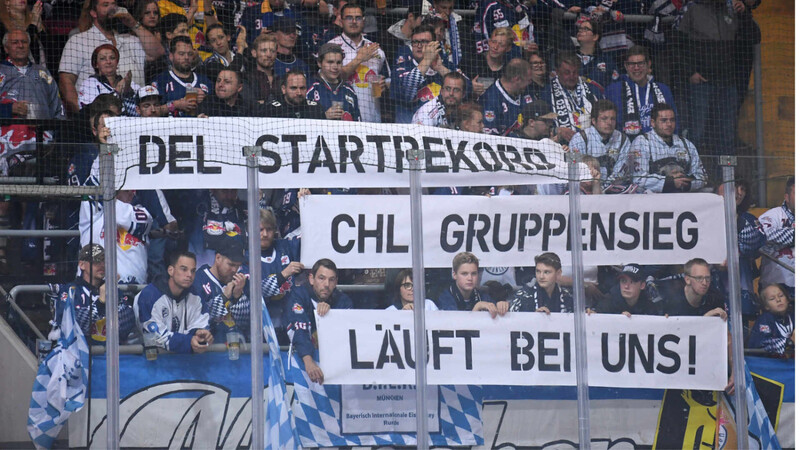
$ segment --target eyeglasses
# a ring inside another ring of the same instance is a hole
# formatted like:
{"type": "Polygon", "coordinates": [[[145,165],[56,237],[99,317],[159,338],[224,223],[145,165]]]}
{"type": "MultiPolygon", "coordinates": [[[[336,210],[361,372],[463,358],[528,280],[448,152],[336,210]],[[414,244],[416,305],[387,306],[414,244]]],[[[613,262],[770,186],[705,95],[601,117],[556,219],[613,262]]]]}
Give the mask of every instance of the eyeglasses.
{"type": "Polygon", "coordinates": [[[625,65],[631,67],[642,68],[646,66],[647,62],[645,61],[641,61],[637,62],[625,62],[625,65]]]}
{"type": "Polygon", "coordinates": [[[364,18],[363,16],[345,16],[344,19],[345,21],[352,22],[363,22],[364,18]]]}
{"type": "Polygon", "coordinates": [[[413,287],[413,283],[409,282],[405,282],[407,283],[402,283],[400,286],[405,289],[412,289],[413,287]]]}
{"type": "Polygon", "coordinates": [[[411,43],[412,46],[423,46],[428,44],[433,41],[427,40],[412,40],[411,43]]]}
{"type": "Polygon", "coordinates": [[[579,27],[577,31],[579,32],[584,31],[593,33],[593,29],[590,27],[579,27]]]}
{"type": "Polygon", "coordinates": [[[697,276],[685,275],[688,277],[697,281],[701,283],[710,283],[711,281],[711,277],[709,276],[697,276]]]}

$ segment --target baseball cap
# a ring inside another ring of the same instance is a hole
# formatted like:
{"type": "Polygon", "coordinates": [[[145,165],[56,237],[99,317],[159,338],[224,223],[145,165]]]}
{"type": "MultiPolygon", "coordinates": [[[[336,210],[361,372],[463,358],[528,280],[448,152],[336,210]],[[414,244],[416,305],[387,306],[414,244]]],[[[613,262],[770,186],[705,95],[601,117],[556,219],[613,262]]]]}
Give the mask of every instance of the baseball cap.
{"type": "Polygon", "coordinates": [[[287,17],[276,17],[273,22],[272,27],[268,27],[273,31],[278,32],[278,31],[286,33],[297,32],[296,22],[292,19],[287,17]]]}
{"type": "Polygon", "coordinates": [[[86,261],[96,263],[104,261],[105,257],[104,248],[98,244],[88,244],[82,248],[79,253],[79,261],[86,261]]]}
{"type": "Polygon", "coordinates": [[[241,238],[236,237],[226,238],[226,239],[220,243],[217,252],[218,253],[236,263],[243,263],[245,260],[245,248],[241,238]]]}
{"type": "Polygon", "coordinates": [[[634,281],[642,281],[645,279],[645,275],[640,265],[634,264],[629,264],[624,266],[622,270],[618,276],[618,278],[624,275],[628,276],[634,281]]]}
{"type": "Polygon", "coordinates": [[[533,102],[524,106],[522,112],[523,120],[537,119],[539,120],[548,119],[552,120],[557,118],[557,115],[551,111],[546,102],[542,100],[534,100],[533,102]]]}
{"type": "Polygon", "coordinates": [[[138,91],[138,98],[137,103],[140,102],[147,97],[156,96],[160,98],[161,97],[158,89],[151,85],[147,85],[142,87],[138,91]]]}

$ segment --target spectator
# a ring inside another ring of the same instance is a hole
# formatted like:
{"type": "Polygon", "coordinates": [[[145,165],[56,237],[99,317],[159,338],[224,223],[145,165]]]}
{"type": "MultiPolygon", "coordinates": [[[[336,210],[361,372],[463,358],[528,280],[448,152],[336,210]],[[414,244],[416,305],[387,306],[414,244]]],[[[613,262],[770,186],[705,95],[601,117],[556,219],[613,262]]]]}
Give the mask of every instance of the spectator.
{"type": "MultiPolygon", "coordinates": [[[[754,319],[759,309],[760,302],[754,288],[754,282],[758,275],[758,268],[755,260],[760,256],[759,249],[766,244],[767,239],[760,221],[747,211],[753,204],[749,183],[743,179],[736,179],[734,187],[737,219],[740,277],[742,313],[745,324],[754,319]]],[[[727,277],[723,277],[726,293],[730,292],[727,282],[727,277]]],[[[724,185],[719,185],[718,194],[723,195],[724,185]]]]}
{"type": "Polygon", "coordinates": [[[602,86],[607,88],[610,84],[618,79],[619,75],[614,59],[603,53],[599,48],[598,44],[601,34],[600,25],[597,21],[585,19],[580,20],[576,23],[577,29],[576,40],[579,46],[577,54],[581,62],[580,71],[580,75],[590,81],[594,81],[602,86]]]}
{"type": "MultiPolygon", "coordinates": [[[[8,58],[0,62],[0,117],[11,118],[64,119],[64,108],[58,93],[58,87],[44,65],[32,63],[29,59],[29,37],[26,32],[19,30],[12,30],[5,33],[2,40],[8,58]]],[[[36,142],[36,128],[23,125],[5,125],[0,128],[2,136],[0,140],[0,156],[9,157],[14,152],[25,148],[25,144],[36,142]]],[[[3,160],[5,174],[9,167],[25,160],[24,155],[18,155],[15,160],[3,160]]],[[[53,140],[53,133],[45,130],[43,137],[45,143],[53,140]]]]}
{"type": "Polygon", "coordinates": [[[214,90],[214,95],[200,105],[199,110],[201,116],[239,117],[252,116],[251,112],[243,105],[243,101],[240,95],[243,86],[241,81],[242,75],[239,71],[227,68],[225,68],[218,73],[214,90]]]}
{"type": "Polygon", "coordinates": [[[213,86],[208,78],[193,71],[192,66],[195,53],[192,48],[192,44],[188,37],[182,36],[177,36],[170,43],[170,53],[169,58],[172,64],[171,69],[158,75],[152,84],[158,89],[163,101],[166,102],[169,115],[175,117],[185,117],[197,115],[198,106],[203,102],[207,95],[213,95],[213,86]]]}
{"type": "Polygon", "coordinates": [[[136,95],[140,86],[132,82],[130,71],[123,77],[117,73],[119,61],[119,52],[112,44],[103,44],[95,49],[91,59],[95,74],[86,79],[80,87],[78,95],[79,106],[81,109],[93,102],[98,95],[107,93],[120,97],[123,102],[123,113],[127,116],[136,116],[136,95]]]}
{"type": "Polygon", "coordinates": [[[482,295],[479,290],[479,260],[473,253],[461,252],[454,257],[452,265],[452,281],[447,289],[442,292],[438,299],[438,306],[439,310],[487,311],[494,318],[497,314],[504,315],[509,309],[509,302],[495,302],[491,299],[482,295]]]}
{"type": "MultiPolygon", "coordinates": [[[[0,36],[5,36],[9,31],[16,30],[27,32],[30,41],[28,58],[35,63],[47,67],[48,63],[45,52],[46,50],[42,39],[46,36],[46,32],[43,22],[42,16],[44,3],[40,1],[33,3],[29,9],[28,4],[29,2],[21,0],[6,0],[4,5],[0,9],[0,36]]],[[[0,55],[0,59],[5,60],[10,56],[4,47],[4,52],[0,55]]]]}
{"type": "MultiPolygon", "coordinates": [[[[168,14],[158,20],[158,35],[163,49],[163,55],[151,61],[145,61],[145,78],[148,84],[152,83],[156,76],[166,71],[170,68],[170,61],[169,57],[170,51],[170,43],[176,36],[184,36],[189,38],[189,32],[187,18],[182,14],[173,13],[175,14],[168,14]]],[[[199,63],[199,56],[195,54],[194,59],[195,63],[199,63]]],[[[154,3],[157,7],[157,3],[154,3]]]]}
{"type": "MultiPolygon", "coordinates": [[[[151,213],[140,204],[134,202],[135,191],[127,190],[118,191],[115,203],[117,228],[116,242],[117,246],[117,262],[119,283],[126,284],[143,284],[147,279],[147,247],[148,237],[153,220],[151,213]]],[[[79,229],[81,234],[81,247],[93,243],[104,246],[104,206],[102,202],[93,198],[81,202],[79,229]]],[[[99,185],[96,175],[97,162],[94,162],[88,185],[99,185]]]]}
{"type": "Polygon", "coordinates": [[[264,107],[272,98],[277,89],[274,68],[277,52],[277,43],[274,36],[263,34],[255,39],[251,47],[251,54],[255,63],[246,69],[245,74],[243,91],[242,95],[249,109],[254,110],[264,107]]]}
{"type": "Polygon", "coordinates": [[[395,81],[392,86],[392,96],[396,101],[396,113],[395,120],[399,123],[411,123],[414,113],[419,107],[435,98],[435,91],[444,84],[443,77],[455,68],[445,61],[442,56],[440,43],[435,40],[434,30],[430,27],[423,25],[414,30],[412,34],[412,58],[407,60],[395,67],[394,72],[395,81]]]}
{"type": "Polygon", "coordinates": [[[383,47],[387,57],[393,68],[403,62],[410,52],[413,30],[421,24],[423,19],[422,12],[422,2],[413,2],[409,5],[405,18],[393,24],[387,29],[386,33],[381,40],[385,45],[383,47]],[[402,60],[397,59],[402,56],[402,60]]]}
{"type": "Polygon", "coordinates": [[[598,101],[591,110],[591,126],[585,130],[581,130],[575,134],[569,144],[569,148],[586,155],[596,157],[600,167],[600,176],[604,183],[611,183],[610,177],[621,154],[628,154],[631,141],[622,133],[616,129],[617,112],[615,106],[611,101],[603,99],[598,101]]]}
{"type": "Polygon", "coordinates": [[[442,85],[439,96],[434,99],[423,104],[414,114],[412,122],[416,124],[440,127],[447,127],[451,121],[456,109],[460,106],[464,98],[467,80],[462,75],[457,72],[450,72],[444,76],[442,85]]]}
{"type": "Polygon", "coordinates": [[[250,301],[248,295],[248,275],[242,270],[242,265],[245,261],[245,250],[243,242],[240,238],[236,237],[225,240],[223,244],[218,246],[213,264],[200,266],[193,283],[193,292],[197,294],[208,311],[210,329],[216,340],[223,340],[228,331],[236,329],[245,336],[249,336],[250,324],[250,301]]]}
{"type": "Polygon", "coordinates": [[[508,60],[508,55],[514,43],[515,34],[508,26],[494,29],[487,45],[487,50],[484,54],[484,58],[479,58],[474,72],[473,83],[473,91],[478,98],[497,80],[501,77],[502,72],[508,60]]]}
{"type": "Polygon", "coordinates": [[[433,4],[428,13],[440,19],[444,28],[443,39],[441,40],[443,53],[446,57],[446,61],[456,68],[460,67],[463,61],[461,38],[459,27],[462,17],[454,12],[455,0],[433,0],[433,4]]]}
{"type": "Polygon", "coordinates": [[[87,0],[88,12],[92,20],[91,27],[71,37],[66,44],[62,53],[59,68],[59,87],[69,112],[77,112],[79,108],[77,88],[95,72],[91,64],[91,55],[95,48],[103,44],[113,44],[120,53],[118,70],[123,73],[132,72],[132,82],[141,85],[145,84],[144,67],[146,60],[152,61],[163,55],[163,49],[152,34],[143,27],[127,12],[118,14],[115,0],[87,0]],[[112,27],[112,17],[117,17],[133,31],[134,35],[116,33],[112,27]]]}
{"type": "Polygon", "coordinates": [[[697,0],[689,4],[678,25],[678,29],[682,34],[688,70],[689,96],[691,115],[689,134],[692,141],[713,155],[733,154],[735,150],[737,99],[735,77],[736,73],[735,46],[735,39],[740,19],[731,11],[728,3],[715,0],[697,0]]]}
{"type": "Polygon", "coordinates": [[[281,91],[282,95],[281,100],[274,100],[266,105],[266,111],[264,115],[268,117],[295,118],[312,119],[326,119],[326,113],[320,105],[314,101],[306,99],[306,79],[304,73],[298,70],[293,70],[283,78],[283,82],[281,86],[281,91]]]}
{"type": "MultiPolygon", "coordinates": [[[[403,269],[396,276],[394,284],[395,291],[392,297],[392,302],[385,310],[413,310],[414,306],[413,273],[411,269],[403,269]]],[[[437,304],[430,299],[425,299],[425,311],[432,311],[438,310],[437,304]]]]}
{"type": "Polygon", "coordinates": [[[149,84],[155,76],[168,68],[168,60],[167,56],[168,50],[168,46],[164,45],[165,40],[163,35],[160,12],[158,5],[158,0],[142,0],[136,3],[135,17],[142,27],[153,35],[155,41],[159,43],[163,49],[163,54],[151,61],[145,61],[144,73],[145,83],[149,84]]]}
{"type": "Polygon", "coordinates": [[[666,288],[663,296],[666,300],[663,312],[669,316],[716,316],[727,321],[727,314],[725,310],[724,299],[721,293],[711,288],[711,273],[709,264],[704,259],[696,258],[687,262],[684,266],[683,282],[679,281],[666,288]]]}
{"type": "Polygon", "coordinates": [[[286,325],[283,321],[284,298],[294,286],[296,278],[306,268],[299,262],[300,256],[300,239],[277,238],[278,233],[275,215],[270,210],[260,210],[260,238],[262,279],[261,283],[262,293],[275,328],[281,346],[290,344],[286,333],[286,325]]]}
{"type": "Polygon", "coordinates": [[[274,66],[275,73],[278,77],[282,77],[289,73],[293,69],[301,70],[308,78],[309,74],[309,69],[307,64],[295,55],[295,47],[298,40],[298,30],[296,22],[292,19],[287,17],[277,17],[270,28],[274,31],[277,44],[277,57],[274,66]]]}
{"type": "Polygon", "coordinates": [[[210,50],[206,45],[207,39],[207,28],[215,24],[219,23],[212,2],[207,0],[157,0],[162,17],[171,14],[181,14],[185,16],[187,20],[190,41],[194,49],[198,51],[199,56],[203,61],[211,55],[210,50]]]}
{"type": "MultiPolygon", "coordinates": [[[[261,2],[249,2],[247,7],[243,10],[239,23],[245,29],[248,45],[251,45],[255,38],[263,33],[262,30],[271,28],[277,19],[282,18],[288,18],[296,20],[301,18],[300,12],[296,10],[294,6],[283,0],[265,0],[261,2]]],[[[323,0],[320,5],[327,5],[323,0]]],[[[310,0],[302,0],[301,3],[310,0]]]]}
{"type": "Polygon", "coordinates": [[[151,117],[162,117],[166,111],[166,107],[161,104],[161,97],[157,89],[150,85],[146,85],[138,90],[136,110],[137,115],[144,118],[151,117]]]}
{"type": "Polygon", "coordinates": [[[551,139],[555,136],[553,135],[556,115],[549,108],[545,102],[541,100],[534,100],[533,102],[526,105],[521,112],[523,124],[521,129],[513,136],[538,141],[544,139],[551,139]]]}
{"type": "Polygon", "coordinates": [[[511,302],[509,310],[514,311],[541,312],[548,314],[552,312],[573,312],[574,308],[573,299],[569,291],[558,285],[557,280],[561,273],[561,260],[555,253],[547,252],[535,257],[535,278],[516,292],[514,298],[511,302]]]}
{"type": "Polygon", "coordinates": [[[515,42],[516,46],[512,57],[521,57],[521,50],[530,53],[538,50],[537,39],[534,28],[534,22],[527,7],[517,2],[499,2],[495,0],[481,0],[476,8],[474,31],[476,46],[476,54],[480,55],[488,50],[488,42],[495,28],[508,27],[515,30],[516,37],[515,42]]]}
{"type": "Polygon", "coordinates": [[[611,314],[622,314],[628,317],[634,315],[663,315],[661,302],[654,302],[646,289],[645,276],[643,269],[639,265],[631,264],[624,266],[618,277],[619,283],[612,288],[608,295],[600,299],[596,307],[589,310],[600,313],[611,314]]]}
{"type": "Polygon", "coordinates": [[[390,73],[385,54],[380,45],[369,40],[363,35],[364,25],[364,18],[363,9],[355,4],[346,4],[341,11],[343,23],[343,33],[330,41],[330,42],[341,46],[345,54],[343,62],[343,77],[350,82],[359,99],[359,108],[363,122],[381,123],[380,104],[380,98],[373,96],[373,91],[369,81],[376,77],[380,77],[377,82],[382,93],[390,83],[390,73]]]}
{"type": "Polygon", "coordinates": [[[621,153],[614,168],[612,178],[617,179],[623,178],[629,174],[633,176],[633,182],[646,190],[665,193],[697,191],[705,186],[706,175],[695,146],[689,141],[674,133],[676,124],[675,113],[671,106],[664,104],[658,104],[654,107],[651,117],[652,131],[636,138],[626,152],[621,153]]]}
{"type": "Polygon", "coordinates": [[[319,72],[312,80],[311,85],[306,95],[307,99],[318,103],[325,112],[326,118],[330,120],[357,121],[361,120],[357,97],[352,87],[341,78],[342,64],[344,53],[341,47],[332,43],[326,43],[319,49],[318,58],[319,72]]]}
{"type": "Polygon", "coordinates": [[[226,69],[241,72],[244,70],[244,59],[241,53],[245,49],[240,47],[236,53],[231,50],[230,43],[230,35],[225,30],[221,24],[218,23],[207,27],[206,37],[213,53],[203,62],[201,71],[211,82],[216,82],[217,76],[221,70],[226,69]]]}
{"type": "Polygon", "coordinates": [[[533,99],[548,100],[544,97],[544,93],[548,84],[547,64],[538,51],[530,54],[527,59],[531,66],[532,81],[528,88],[527,92],[533,99]]]}
{"type": "Polygon", "coordinates": [[[519,118],[522,108],[534,100],[528,95],[523,95],[531,81],[531,70],[530,65],[527,61],[520,59],[513,59],[504,68],[502,77],[493,84],[479,99],[483,106],[484,114],[484,126],[486,134],[507,135],[520,127],[519,118]]]}
{"type": "Polygon", "coordinates": [[[456,130],[484,134],[483,115],[483,110],[480,105],[473,102],[466,102],[459,105],[455,112],[454,127],[456,130]]]}
{"type": "MultiPolygon", "coordinates": [[[[54,329],[60,327],[66,299],[72,292],[75,317],[84,335],[89,342],[95,342],[93,336],[105,338],[106,298],[105,271],[105,254],[102,246],[95,244],[89,244],[80,249],[78,266],[79,274],[72,282],[61,285],[53,285],[54,291],[53,299],[55,308],[54,329]]],[[[119,336],[123,342],[135,326],[135,318],[133,309],[120,294],[118,306],[119,336]]]]}
{"type": "Polygon", "coordinates": [[[761,276],[759,284],[763,286],[776,283],[785,285],[792,299],[795,285],[794,272],[784,268],[772,259],[775,259],[793,268],[795,264],[794,252],[795,240],[794,220],[795,198],[795,179],[792,175],[786,182],[784,200],[781,206],[773,208],[762,214],[759,218],[767,238],[766,252],[770,257],[761,257],[761,276]]]}
{"type": "Polygon", "coordinates": [[[228,238],[235,237],[242,239],[245,228],[245,207],[238,201],[236,189],[210,189],[187,192],[184,198],[179,201],[184,208],[181,215],[184,219],[181,223],[186,224],[187,233],[190,251],[196,254],[196,262],[201,265],[212,265],[219,246],[228,242],[228,238]]]}
{"type": "Polygon", "coordinates": [[[321,317],[327,314],[330,309],[352,309],[353,302],[347,295],[336,289],[338,278],[336,264],[328,259],[321,259],[314,264],[308,276],[308,284],[293,288],[286,297],[284,312],[284,321],[291,344],[302,360],[306,371],[311,381],[322,384],[324,380],[324,374],[313,358],[315,343],[312,339],[312,335],[316,333],[315,310],[321,317]]]}
{"type": "MultiPolygon", "coordinates": [[[[622,76],[621,80],[607,86],[606,93],[608,99],[613,102],[616,107],[617,115],[616,125],[618,130],[623,131],[630,139],[634,139],[640,135],[651,131],[651,112],[654,106],[659,103],[666,103],[676,110],[671,90],[664,84],[656,82],[651,74],[652,70],[650,54],[647,48],[640,46],[633,46],[627,51],[625,59],[626,74],[622,76]]],[[[676,130],[680,129],[676,120],[676,130]]]]}
{"type": "Polygon", "coordinates": [[[551,79],[544,94],[545,98],[550,106],[557,115],[557,135],[561,143],[568,143],[579,129],[586,129],[590,124],[590,115],[593,105],[597,100],[602,98],[601,89],[597,84],[586,80],[579,76],[581,61],[575,53],[565,52],[560,52],[555,59],[556,76],[551,79]]]}
{"type": "Polygon", "coordinates": [[[194,255],[190,252],[176,252],[171,258],[168,265],[168,278],[159,278],[150,284],[135,297],[134,305],[137,321],[145,332],[152,328],[149,324],[155,324],[158,345],[169,351],[179,353],[204,353],[215,340],[209,329],[209,317],[208,308],[196,294],[192,293],[192,285],[195,279],[196,263],[194,255]]]}
{"type": "Polygon", "coordinates": [[[785,357],[793,357],[794,343],[793,336],[794,326],[793,322],[794,310],[781,284],[770,284],[765,286],[760,294],[762,313],[756,320],[754,324],[746,346],[748,348],[764,349],[770,356],[785,357]]]}

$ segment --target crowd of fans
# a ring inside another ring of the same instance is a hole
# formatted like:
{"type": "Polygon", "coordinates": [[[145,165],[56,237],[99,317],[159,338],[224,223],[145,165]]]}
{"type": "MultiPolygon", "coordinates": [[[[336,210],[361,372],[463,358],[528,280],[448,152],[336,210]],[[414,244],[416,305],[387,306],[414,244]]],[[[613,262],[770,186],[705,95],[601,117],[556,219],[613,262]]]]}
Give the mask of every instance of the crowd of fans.
{"type": "MultiPolygon", "coordinates": [[[[75,120],[69,132],[44,132],[44,141],[72,143],[63,177],[69,185],[97,184],[97,144],[108,142],[107,117],[278,117],[385,123],[409,123],[535,140],[554,140],[567,150],[580,152],[593,177],[580,185],[584,194],[619,194],[712,190],[700,156],[735,154],[736,118],[750,75],[748,47],[756,37],[751,12],[761,0],[633,1],[482,1],[471,4],[447,0],[394,5],[408,7],[405,17],[393,23],[381,8],[376,15],[366,14],[368,5],[342,0],[240,2],[192,0],[85,0],[75,27],[63,47],[46,47],[43,5],[7,0],[7,11],[0,7],[4,61],[0,65],[0,117],[75,120]],[[673,25],[624,23],[624,15],[645,13],[674,18],[673,25]],[[461,17],[453,8],[475,10],[474,21],[461,17]],[[577,20],[562,20],[566,12],[577,14],[577,20]]],[[[411,272],[373,269],[338,271],[334,261],[320,260],[309,270],[299,263],[299,199],[309,190],[262,191],[260,225],[262,280],[250,280],[245,263],[245,212],[235,190],[214,189],[189,191],[120,191],[116,201],[119,283],[149,284],[135,299],[123,298],[120,308],[122,338],[155,328],[160,346],[173,351],[198,352],[233,329],[249,335],[249,282],[258,282],[282,343],[295,345],[314,381],[324,380],[313,359],[313,309],[323,314],[330,308],[412,308],[414,283],[411,272]],[[351,298],[336,288],[338,282],[386,286],[351,298]]],[[[555,254],[538,254],[530,268],[481,268],[473,254],[458,254],[451,270],[427,270],[425,309],[482,310],[494,315],[510,311],[573,312],[571,286],[580,281],[587,286],[589,312],[607,313],[727,316],[726,269],[695,258],[682,267],[586,267],[584,280],[576,280],[555,254]]],[[[786,185],[786,202],[757,219],[747,212],[752,203],[747,182],[736,182],[743,304],[751,345],[782,355],[792,348],[794,275],[780,265],[765,260],[759,270],[754,263],[763,247],[793,263],[794,227],[794,179],[786,185]],[[752,283],[760,275],[760,291],[752,283]]],[[[88,337],[98,332],[97,321],[104,317],[103,204],[90,198],[68,212],[64,227],[78,226],[81,239],[64,247],[66,255],[80,255],[78,279],[57,287],[55,325],[60,321],[59,303],[72,285],[81,293],[75,303],[78,321],[88,337]]],[[[3,125],[2,174],[12,174],[27,157],[21,145],[36,139],[32,126],[3,125]]],[[[432,190],[430,194],[457,195],[565,194],[566,184],[534,186],[458,187],[432,190]]],[[[0,203],[0,228],[9,228],[8,203],[0,203]]],[[[336,189],[316,193],[361,194],[377,191],[336,189]]]]}

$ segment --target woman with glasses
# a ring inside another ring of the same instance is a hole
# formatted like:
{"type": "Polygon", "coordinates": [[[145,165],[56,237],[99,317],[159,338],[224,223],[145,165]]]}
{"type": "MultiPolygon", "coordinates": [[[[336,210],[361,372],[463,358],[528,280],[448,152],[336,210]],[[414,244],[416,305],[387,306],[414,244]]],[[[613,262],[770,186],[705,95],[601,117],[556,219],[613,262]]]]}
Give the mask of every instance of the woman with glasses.
{"type": "Polygon", "coordinates": [[[598,45],[601,35],[600,27],[599,23],[589,20],[579,20],[577,24],[577,30],[575,38],[578,48],[577,54],[581,60],[580,75],[596,82],[606,87],[612,82],[617,80],[619,76],[616,65],[612,57],[605,54],[600,50],[598,45]]]}
{"type": "MultiPolygon", "coordinates": [[[[404,269],[400,271],[395,279],[395,291],[392,297],[392,304],[385,309],[389,310],[413,310],[414,304],[414,292],[413,275],[411,269],[404,269]]],[[[425,310],[429,310],[434,311],[439,309],[431,299],[425,299],[425,310]]]]}

